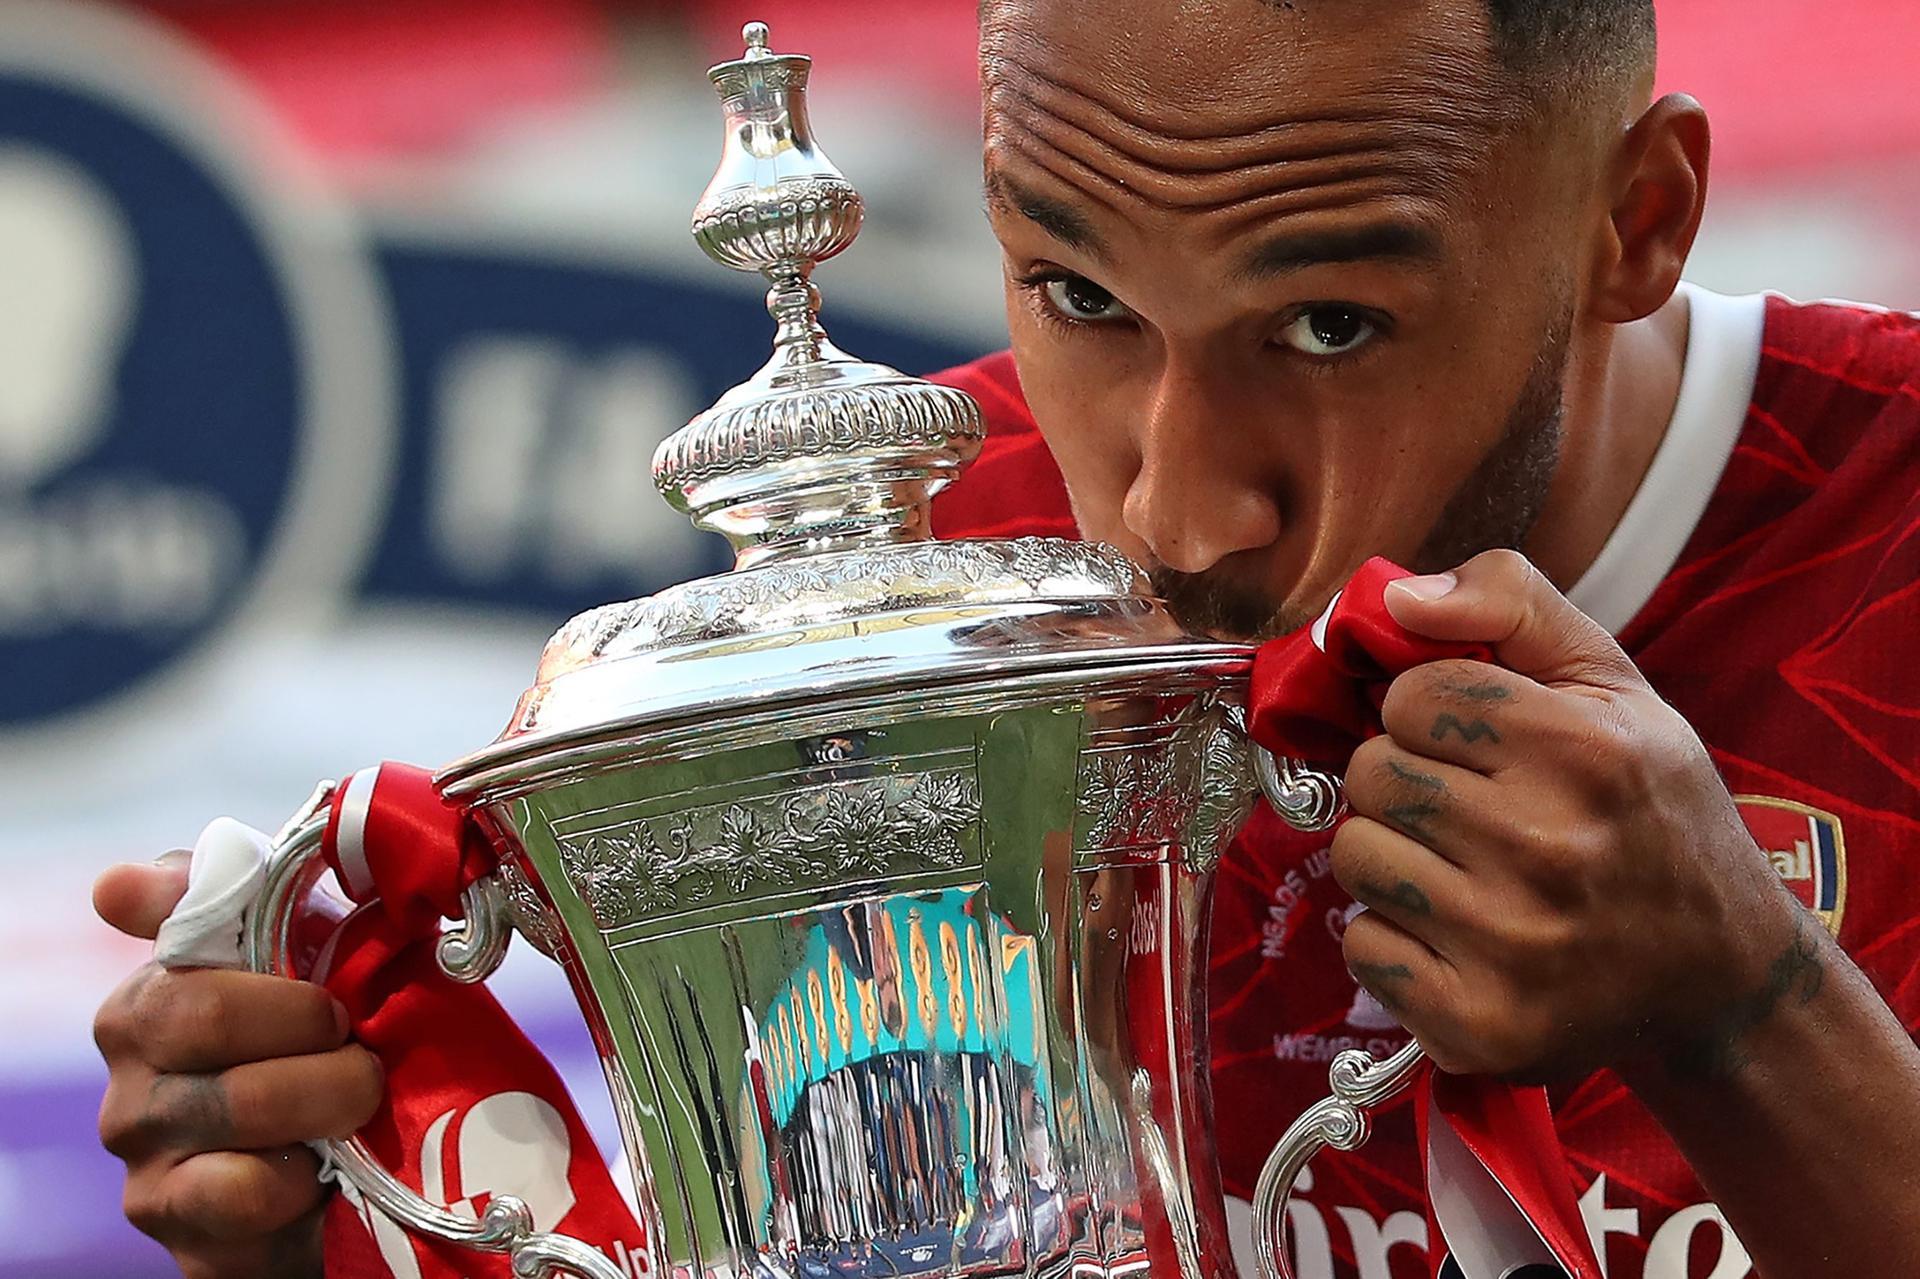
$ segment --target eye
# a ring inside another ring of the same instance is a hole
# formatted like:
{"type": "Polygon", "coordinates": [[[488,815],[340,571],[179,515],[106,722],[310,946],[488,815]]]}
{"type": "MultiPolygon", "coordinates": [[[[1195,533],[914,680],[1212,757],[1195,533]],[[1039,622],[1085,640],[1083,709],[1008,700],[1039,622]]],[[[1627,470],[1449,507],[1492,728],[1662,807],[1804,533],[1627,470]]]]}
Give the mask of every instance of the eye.
{"type": "Polygon", "coordinates": [[[1040,280],[1047,303],[1062,317],[1075,322],[1093,324],[1121,322],[1131,317],[1132,312],[1104,288],[1086,278],[1075,275],[1063,275],[1040,280]]]}
{"type": "Polygon", "coordinates": [[[1358,349],[1372,340],[1379,332],[1378,326],[1357,308],[1342,304],[1319,304],[1307,308],[1282,330],[1281,340],[1301,353],[1316,357],[1330,357],[1358,349]]]}

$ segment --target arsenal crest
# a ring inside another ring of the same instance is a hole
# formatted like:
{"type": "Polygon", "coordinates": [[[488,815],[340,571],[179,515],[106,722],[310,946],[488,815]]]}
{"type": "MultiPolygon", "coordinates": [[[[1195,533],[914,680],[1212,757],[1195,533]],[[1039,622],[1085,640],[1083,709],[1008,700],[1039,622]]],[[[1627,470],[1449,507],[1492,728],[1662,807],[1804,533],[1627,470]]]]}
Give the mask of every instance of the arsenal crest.
{"type": "Polygon", "coordinates": [[[1821,919],[1831,934],[1839,935],[1846,897],[1846,867],[1844,841],[1840,820],[1831,814],[1794,801],[1769,797],[1735,796],[1736,805],[1747,826],[1785,884],[1821,919]]]}

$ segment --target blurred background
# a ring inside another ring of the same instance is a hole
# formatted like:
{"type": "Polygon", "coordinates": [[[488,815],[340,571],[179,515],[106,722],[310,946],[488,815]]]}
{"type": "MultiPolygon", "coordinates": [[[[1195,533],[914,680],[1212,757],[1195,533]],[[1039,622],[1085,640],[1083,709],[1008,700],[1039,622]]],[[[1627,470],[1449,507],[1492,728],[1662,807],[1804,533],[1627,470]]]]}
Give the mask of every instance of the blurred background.
{"type": "MultiPolygon", "coordinates": [[[[702,69],[736,53],[743,20],[770,20],[777,45],[816,56],[815,127],[870,204],[860,249],[822,274],[831,329],[845,348],[924,373],[1002,346],[998,258],[980,212],[972,0],[180,0],[118,5],[0,0],[0,883],[0,1268],[14,1275],[130,1278],[174,1273],[119,1217],[119,1166],[97,1148],[93,1127],[103,1077],[87,1033],[94,1006],[146,950],[109,934],[87,908],[87,884],[103,865],[185,845],[216,812],[275,828],[319,779],[386,756],[437,765],[489,741],[504,721],[547,635],[574,612],[722,566],[722,558],[653,495],[647,464],[657,442],[761,362],[769,329],[754,283],[705,264],[685,227],[718,153],[717,111],[702,69]]],[[[1664,83],[1701,97],[1717,121],[1713,208],[1690,274],[1710,287],[1920,306],[1920,100],[1910,89],[1920,10],[1911,0],[1662,0],[1664,83]]],[[[501,981],[508,999],[597,1110],[602,1088],[563,987],[539,962],[513,959],[501,981]]]]}

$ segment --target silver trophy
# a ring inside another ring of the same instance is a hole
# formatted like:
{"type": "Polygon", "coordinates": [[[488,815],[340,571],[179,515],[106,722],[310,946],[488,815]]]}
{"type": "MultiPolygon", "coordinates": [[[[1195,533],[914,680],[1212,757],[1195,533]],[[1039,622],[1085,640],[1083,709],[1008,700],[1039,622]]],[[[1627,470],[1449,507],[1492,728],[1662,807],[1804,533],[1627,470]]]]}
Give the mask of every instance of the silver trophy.
{"type": "MultiPolygon", "coordinates": [[[[465,921],[442,940],[442,966],[465,981],[493,971],[513,930],[568,969],[604,1057],[654,1273],[678,1279],[906,1279],[920,1275],[1231,1276],[1208,1088],[1204,968],[1212,869],[1260,791],[1300,829],[1327,829],[1340,814],[1337,782],[1251,746],[1242,726],[1251,650],[1188,635],[1119,551],[1065,540],[929,541],[928,503],[978,453],[984,425],[969,397],[842,354],[820,328],[813,269],[854,242],[862,199],[813,142],[805,108],[810,59],[769,51],[765,26],[750,25],[745,55],[708,73],[725,104],[725,155],[693,219],[698,242],[720,264],[765,275],[778,332],[771,361],[660,447],[653,470],[666,499],[737,548],[734,571],[576,617],[547,645],[536,680],[495,744],[443,770],[435,785],[497,837],[500,869],[467,892],[465,921]]],[[[623,1279],[621,1269],[585,1243],[534,1230],[524,1205],[502,1197],[477,1221],[423,1200],[348,1139],[327,1152],[368,1201],[410,1230],[512,1257],[516,1275],[623,1279]]],[[[1334,1066],[1337,1096],[1302,1117],[1269,1164],[1258,1203],[1263,1270],[1285,1273],[1284,1195],[1315,1150],[1365,1139],[1365,1109],[1402,1086],[1417,1058],[1411,1048],[1385,1064],[1351,1053],[1334,1066]]],[[[323,791],[277,838],[266,899],[249,923],[250,965],[290,975],[289,919],[319,877],[323,791]]]]}

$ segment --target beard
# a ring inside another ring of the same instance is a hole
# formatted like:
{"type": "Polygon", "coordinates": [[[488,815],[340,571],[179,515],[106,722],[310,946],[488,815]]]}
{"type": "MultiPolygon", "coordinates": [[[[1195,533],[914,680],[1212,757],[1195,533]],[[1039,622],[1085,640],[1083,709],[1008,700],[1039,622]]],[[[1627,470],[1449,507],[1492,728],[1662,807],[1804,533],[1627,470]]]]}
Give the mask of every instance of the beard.
{"type": "MultiPolygon", "coordinates": [[[[1559,462],[1564,430],[1564,393],[1573,310],[1567,305],[1550,328],[1495,445],[1449,498],[1436,522],[1405,567],[1421,574],[1445,572],[1484,552],[1496,549],[1520,549],[1538,521],[1559,462]]],[[[1183,625],[1199,634],[1258,642],[1288,634],[1314,622],[1325,603],[1290,606],[1232,576],[1221,566],[1198,573],[1182,573],[1162,566],[1150,570],[1151,584],[1183,625]]]]}

